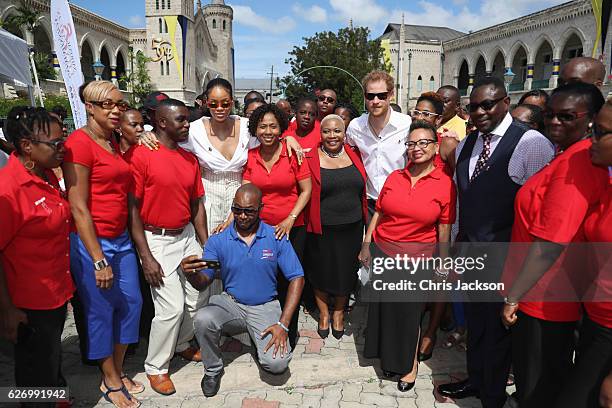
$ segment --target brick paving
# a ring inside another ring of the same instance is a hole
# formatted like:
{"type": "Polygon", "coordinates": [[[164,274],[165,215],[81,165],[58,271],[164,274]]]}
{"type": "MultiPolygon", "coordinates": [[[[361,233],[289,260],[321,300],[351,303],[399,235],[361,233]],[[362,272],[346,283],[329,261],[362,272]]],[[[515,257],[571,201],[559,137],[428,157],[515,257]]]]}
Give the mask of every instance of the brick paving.
{"type": "MultiPolygon", "coordinates": [[[[225,370],[219,394],[211,399],[202,395],[200,383],[203,373],[202,364],[189,362],[177,357],[172,360],[170,371],[178,393],[171,396],[162,396],[151,390],[143,370],[143,363],[146,353],[146,341],[142,339],[135,355],[126,357],[125,371],[147,385],[145,392],[138,395],[143,407],[169,407],[192,408],[198,407],[275,408],[304,407],[318,408],[389,407],[423,408],[436,407],[480,407],[479,399],[471,398],[454,402],[435,393],[433,384],[456,381],[465,376],[465,353],[454,349],[448,350],[436,346],[432,359],[419,365],[418,377],[414,389],[405,393],[397,391],[396,380],[384,378],[377,360],[366,359],[362,355],[367,306],[358,304],[345,318],[346,334],[340,341],[332,337],[322,340],[316,333],[317,324],[314,317],[300,313],[300,335],[288,372],[278,376],[271,375],[261,370],[255,362],[249,348],[234,340],[227,340],[223,345],[225,370]]],[[[70,313],[63,334],[63,372],[70,386],[70,394],[76,398],[74,407],[110,407],[98,391],[100,376],[98,368],[81,365],[76,330],[70,313]]],[[[0,342],[0,387],[13,384],[13,369],[10,345],[0,342]]],[[[445,333],[439,333],[439,344],[445,333]]],[[[515,391],[510,386],[508,392],[515,391]]]]}

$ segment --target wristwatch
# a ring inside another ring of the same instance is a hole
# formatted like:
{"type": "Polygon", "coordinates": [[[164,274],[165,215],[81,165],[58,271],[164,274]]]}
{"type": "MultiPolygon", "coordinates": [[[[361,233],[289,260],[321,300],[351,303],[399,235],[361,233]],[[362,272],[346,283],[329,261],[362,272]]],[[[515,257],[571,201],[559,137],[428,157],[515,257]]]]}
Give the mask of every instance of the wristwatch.
{"type": "Polygon", "coordinates": [[[106,258],[101,258],[103,259],[94,262],[94,267],[95,271],[99,271],[109,266],[109,264],[106,258]]]}

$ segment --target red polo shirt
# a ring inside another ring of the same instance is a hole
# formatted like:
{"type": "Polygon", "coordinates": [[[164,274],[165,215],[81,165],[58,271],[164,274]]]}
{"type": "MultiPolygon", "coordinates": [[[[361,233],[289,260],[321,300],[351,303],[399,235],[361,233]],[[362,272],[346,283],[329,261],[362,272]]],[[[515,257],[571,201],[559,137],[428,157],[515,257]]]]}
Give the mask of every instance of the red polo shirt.
{"type": "MultiPolygon", "coordinates": [[[[306,154],[306,160],[308,164],[311,175],[312,183],[312,190],[311,197],[307,206],[307,215],[306,219],[307,227],[307,231],[318,234],[322,233],[320,210],[321,180],[320,160],[318,152],[319,146],[318,146],[306,154]]],[[[363,178],[365,183],[367,179],[366,172],[359,153],[354,152],[346,143],[344,146],[345,151],[363,178]]],[[[364,187],[362,198],[362,211],[364,223],[367,219],[367,199],[364,187]]]]}
{"type": "Polygon", "coordinates": [[[283,138],[287,136],[293,136],[298,142],[303,149],[315,149],[319,145],[321,138],[320,121],[315,119],[313,130],[303,137],[297,135],[297,120],[290,123],[288,129],[282,134],[283,138]]]}
{"type": "Polygon", "coordinates": [[[418,180],[416,184],[412,186],[410,174],[407,168],[395,171],[389,175],[382,189],[376,204],[376,210],[383,213],[373,235],[375,242],[405,242],[434,243],[438,242],[437,229],[437,224],[453,224],[455,219],[456,189],[452,179],[444,172],[442,168],[436,167],[430,174],[418,180]]]}
{"type": "Polygon", "coordinates": [[[51,169],[46,172],[50,185],[28,172],[14,153],[10,157],[6,166],[0,170],[0,184],[2,188],[0,192],[0,261],[5,274],[10,297],[16,307],[28,309],[47,310],[58,308],[67,302],[72,296],[74,288],[70,272],[70,245],[69,236],[71,225],[71,217],[69,204],[62,196],[57,179],[51,169]]]}
{"type": "MultiPolygon", "coordinates": [[[[593,261],[598,272],[607,271],[604,275],[598,276],[593,286],[598,292],[596,295],[598,299],[612,299],[612,285],[611,278],[609,273],[612,268],[612,254],[609,250],[609,246],[612,241],[612,170],[610,170],[609,182],[605,191],[600,201],[590,208],[584,222],[583,228],[583,232],[587,241],[597,243],[607,243],[607,246],[593,246],[593,261]]],[[[612,301],[610,302],[586,302],[583,304],[588,315],[591,320],[607,328],[612,328],[612,301]]]]}
{"type": "Polygon", "coordinates": [[[90,185],[90,192],[88,202],[88,208],[91,214],[97,237],[114,238],[120,235],[126,230],[128,215],[128,194],[131,190],[132,178],[129,166],[124,160],[116,143],[111,141],[112,146],[115,153],[108,152],[94,141],[83,130],[78,129],[67,138],[65,146],[66,150],[64,162],[77,164],[87,167],[90,171],[89,181],[90,185]]]}
{"type": "Polygon", "coordinates": [[[134,195],[140,202],[140,212],[143,223],[162,228],[178,229],[188,224],[191,218],[191,200],[201,198],[204,194],[199,165],[194,155],[179,147],[174,151],[160,144],[159,150],[152,151],[142,145],[135,148],[129,158],[134,180],[134,195]]]}
{"type": "MultiPolygon", "coordinates": [[[[512,231],[512,242],[533,242],[534,237],[551,242],[564,243],[576,242],[579,229],[585,218],[588,208],[599,200],[608,181],[606,170],[592,165],[589,154],[590,140],[582,140],[569,147],[566,151],[556,157],[545,167],[529,179],[518,192],[515,201],[515,219],[512,231]]],[[[519,307],[521,311],[536,318],[548,321],[568,322],[578,320],[580,316],[580,304],[576,302],[520,302],[519,307]]],[[[562,296],[572,285],[568,275],[563,268],[564,254],[524,297],[528,299],[543,299],[547,296],[562,296]]],[[[519,272],[526,255],[526,247],[522,256],[508,256],[503,280],[513,282],[513,275],[519,272]]]]}
{"type": "MultiPolygon", "coordinates": [[[[294,156],[288,157],[286,144],[282,142],[282,150],[279,158],[268,173],[260,154],[260,147],[249,150],[247,163],[243,175],[243,180],[251,182],[261,189],[263,196],[263,208],[261,212],[261,219],[269,225],[275,226],[287,218],[293,209],[298,198],[298,182],[310,178],[310,174],[307,163],[299,165],[294,156]]],[[[304,226],[304,217],[302,211],[295,221],[294,226],[304,226]]]]}

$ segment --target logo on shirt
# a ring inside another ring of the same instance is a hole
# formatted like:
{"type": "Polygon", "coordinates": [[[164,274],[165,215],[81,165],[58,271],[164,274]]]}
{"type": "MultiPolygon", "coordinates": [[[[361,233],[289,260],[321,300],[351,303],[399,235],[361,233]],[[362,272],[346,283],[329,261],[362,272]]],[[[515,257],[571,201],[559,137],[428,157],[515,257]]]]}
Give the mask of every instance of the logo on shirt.
{"type": "Polygon", "coordinates": [[[36,200],[34,204],[38,207],[39,206],[45,210],[48,214],[51,214],[52,212],[51,208],[45,203],[46,199],[46,197],[43,197],[37,200],[36,200]]]}
{"type": "Polygon", "coordinates": [[[262,254],[261,259],[263,260],[268,259],[272,259],[274,256],[273,251],[269,249],[264,249],[263,251],[262,249],[262,254]]]}

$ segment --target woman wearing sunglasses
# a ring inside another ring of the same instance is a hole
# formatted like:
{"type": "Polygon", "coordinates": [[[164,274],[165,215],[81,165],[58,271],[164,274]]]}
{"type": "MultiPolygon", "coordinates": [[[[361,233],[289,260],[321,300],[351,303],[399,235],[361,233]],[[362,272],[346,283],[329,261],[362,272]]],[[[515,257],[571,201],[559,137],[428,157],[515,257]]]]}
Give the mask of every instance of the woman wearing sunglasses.
{"type": "Polygon", "coordinates": [[[129,108],[120,91],[109,81],[94,81],[86,85],[82,92],[88,118],[86,126],[73,132],[66,141],[66,153],[63,168],[70,205],[76,228],[75,232],[71,233],[71,268],[87,324],[87,359],[99,360],[102,376],[100,389],[105,399],[117,406],[125,408],[135,408],[141,403],[132,396],[145,390],[143,384],[132,380],[122,372],[123,360],[128,344],[137,342],[139,337],[139,323],[142,301],[139,286],[137,259],[127,228],[137,246],[144,271],[160,269],[147,246],[138,210],[129,196],[132,185],[132,178],[129,166],[124,160],[113,136],[114,132],[120,125],[122,114],[129,108]]]}
{"type": "Polygon", "coordinates": [[[6,165],[0,172],[0,223],[2,230],[0,237],[0,335],[15,344],[15,383],[17,387],[66,387],[61,371],[61,337],[67,310],[67,303],[75,289],[69,271],[69,257],[70,209],[52,169],[60,165],[65,154],[62,128],[59,121],[42,108],[31,108],[19,107],[10,112],[5,126],[7,138],[15,148],[6,165]]]}
{"type": "Polygon", "coordinates": [[[515,219],[512,231],[512,242],[531,243],[528,248],[512,247],[507,259],[504,275],[507,291],[502,317],[503,324],[512,328],[512,362],[520,407],[538,407],[550,405],[550,396],[558,396],[563,389],[573,385],[567,382],[573,365],[574,331],[580,316],[580,303],[567,296],[575,291],[568,287],[567,279],[578,272],[569,263],[571,252],[565,250],[568,243],[585,241],[578,232],[590,208],[600,202],[609,182],[608,170],[592,164],[589,152],[592,143],[588,136],[594,117],[605,102],[601,93],[593,84],[573,83],[554,89],[545,112],[545,123],[550,140],[556,144],[558,153],[548,165],[528,179],[518,192],[515,201],[515,219]]]}
{"type": "MultiPolygon", "coordinates": [[[[447,243],[450,239],[450,230],[455,218],[456,191],[453,181],[434,161],[438,148],[436,137],[436,128],[430,124],[422,121],[415,121],[411,126],[406,146],[409,165],[404,169],[395,171],[389,175],[381,191],[376,204],[376,211],[368,227],[358,259],[368,267],[372,259],[370,248],[372,240],[376,243],[379,251],[394,252],[398,250],[395,242],[401,245],[400,251],[405,251],[407,246],[441,243],[447,243]]],[[[417,357],[422,309],[421,303],[381,302],[369,303],[364,356],[368,358],[380,358],[381,366],[386,376],[399,375],[397,388],[404,393],[413,388],[416,380],[418,365],[417,357]]]]}

